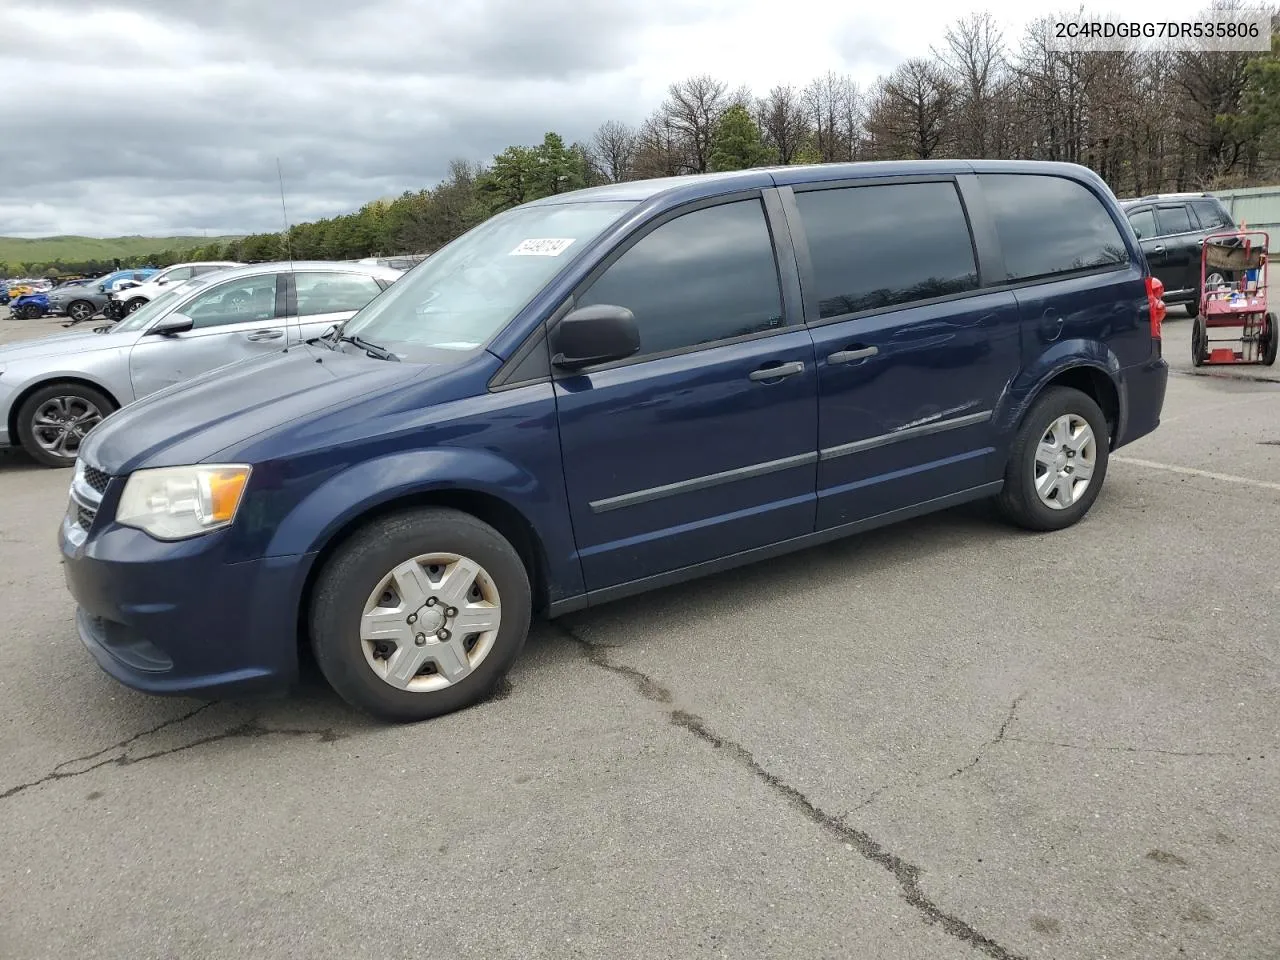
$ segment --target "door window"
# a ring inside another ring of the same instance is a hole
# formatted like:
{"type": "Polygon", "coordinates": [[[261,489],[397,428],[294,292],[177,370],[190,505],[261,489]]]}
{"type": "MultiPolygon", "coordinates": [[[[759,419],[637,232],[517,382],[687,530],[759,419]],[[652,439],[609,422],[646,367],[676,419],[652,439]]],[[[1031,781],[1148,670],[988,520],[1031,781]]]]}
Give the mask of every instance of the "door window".
{"type": "Polygon", "coordinates": [[[303,272],[294,274],[297,303],[296,315],[300,317],[347,311],[355,311],[360,309],[381,292],[381,288],[373,277],[349,273],[303,272]]]}
{"type": "Polygon", "coordinates": [[[1160,228],[1160,236],[1187,233],[1193,230],[1187,209],[1184,205],[1161,206],[1157,208],[1157,218],[1160,228]]]}
{"type": "Polygon", "coordinates": [[[178,267],[172,269],[164,274],[165,279],[170,282],[179,282],[189,279],[194,276],[194,268],[190,267],[178,267]]]}
{"type": "Polygon", "coordinates": [[[659,226],[628,249],[577,300],[577,305],[610,304],[625,307],[634,313],[640,336],[640,356],[663,353],[775,329],[783,325],[782,299],[771,237],[761,201],[753,198],[689,212],[659,226]]]}
{"type": "Polygon", "coordinates": [[[194,328],[199,329],[235,323],[270,320],[276,316],[276,296],[277,274],[264,274],[259,276],[240,278],[219,284],[186,305],[179,311],[194,320],[194,328]]]}
{"type": "Polygon", "coordinates": [[[801,192],[796,197],[809,247],[823,319],[964,292],[978,288],[976,261],[965,214],[954,184],[948,182],[855,187],[801,192]]]}
{"type": "Polygon", "coordinates": [[[1146,208],[1130,215],[1128,219],[1139,239],[1149,239],[1158,235],[1154,213],[1151,209],[1146,208]]]}
{"type": "Polygon", "coordinates": [[[979,179],[994,220],[1003,253],[1008,281],[1017,282],[1126,264],[1130,257],[1118,228],[1098,196],[1078,182],[1057,176],[1021,174],[980,174],[979,179]]]}

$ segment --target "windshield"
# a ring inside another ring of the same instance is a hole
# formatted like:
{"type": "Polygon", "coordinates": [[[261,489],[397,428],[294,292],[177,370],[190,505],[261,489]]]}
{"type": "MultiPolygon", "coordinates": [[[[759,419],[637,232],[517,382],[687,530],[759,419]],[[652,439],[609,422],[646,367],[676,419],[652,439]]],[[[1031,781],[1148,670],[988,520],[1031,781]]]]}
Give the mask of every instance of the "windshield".
{"type": "Polygon", "coordinates": [[[631,202],[582,202],[517,208],[494,217],[460,237],[411,270],[347,322],[343,333],[382,346],[406,359],[422,358],[430,350],[472,351],[480,347],[514,317],[577,253],[635,204],[631,202]]]}
{"type": "Polygon", "coordinates": [[[153,320],[165,312],[178,299],[185,296],[204,284],[204,280],[189,280],[164,292],[129,315],[111,328],[113,332],[123,332],[136,331],[144,328],[153,320]]]}

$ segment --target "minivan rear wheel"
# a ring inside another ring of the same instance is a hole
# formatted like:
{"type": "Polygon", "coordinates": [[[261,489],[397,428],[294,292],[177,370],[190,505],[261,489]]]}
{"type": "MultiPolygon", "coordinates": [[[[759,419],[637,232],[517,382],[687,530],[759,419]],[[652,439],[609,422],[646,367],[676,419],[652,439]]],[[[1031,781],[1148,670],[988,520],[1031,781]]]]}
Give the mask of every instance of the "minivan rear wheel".
{"type": "Polygon", "coordinates": [[[1109,450],[1109,431],[1105,416],[1094,399],[1074,388],[1050,387],[1035,401],[1017,433],[1006,469],[1004,488],[996,500],[1003,515],[1016,525],[1035,531],[1059,530],[1077,523],[1088,512],[1100,491],[1107,470],[1109,450]]]}
{"type": "Polygon", "coordinates": [[[530,622],[531,594],[528,574],[518,552],[497,530],[468,514],[447,508],[424,508],[394,514],[373,522],[346,542],[325,565],[315,585],[309,615],[312,648],[321,671],[335,691],[353,706],[381,719],[400,722],[419,721],[461,709],[486,698],[511,667],[525,643],[530,622]]]}

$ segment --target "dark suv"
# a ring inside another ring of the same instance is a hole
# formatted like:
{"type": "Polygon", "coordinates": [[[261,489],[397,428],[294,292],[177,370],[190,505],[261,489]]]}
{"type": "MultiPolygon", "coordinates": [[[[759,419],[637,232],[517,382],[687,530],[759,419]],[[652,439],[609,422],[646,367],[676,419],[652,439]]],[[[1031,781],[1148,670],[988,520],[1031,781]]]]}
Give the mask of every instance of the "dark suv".
{"type": "Polygon", "coordinates": [[[1171,193],[1121,200],[1120,204],[1142,246],[1153,274],[1163,282],[1165,288],[1164,299],[1168,305],[1186,305],[1189,315],[1198,313],[1201,254],[1204,238],[1212,234],[1236,230],[1236,225],[1222,201],[1208,193],[1171,193]]]}
{"type": "MultiPolygon", "coordinates": [[[[536,200],[493,217],[416,266],[343,325],[267,356],[226,366],[127,406],[90,432],[82,446],[58,539],[83,641],[107,672],[142,691],[207,695],[288,685],[298,673],[300,643],[309,646],[328,681],[349,702],[387,719],[421,720],[483,699],[513,664],[535,614],[554,616],[981,498],[994,498],[1008,520],[1031,530],[1060,530],[1083,519],[1101,490],[1110,452],[1157,428],[1169,373],[1161,354],[1162,299],[1131,229],[1102,179],[1080,165],[960,160],[783,167],[610,185],[536,200]]],[[[785,593],[762,599],[761,614],[785,628],[788,607],[805,599],[785,593]]],[[[850,594],[848,624],[859,624],[856,590],[850,594]]]]}

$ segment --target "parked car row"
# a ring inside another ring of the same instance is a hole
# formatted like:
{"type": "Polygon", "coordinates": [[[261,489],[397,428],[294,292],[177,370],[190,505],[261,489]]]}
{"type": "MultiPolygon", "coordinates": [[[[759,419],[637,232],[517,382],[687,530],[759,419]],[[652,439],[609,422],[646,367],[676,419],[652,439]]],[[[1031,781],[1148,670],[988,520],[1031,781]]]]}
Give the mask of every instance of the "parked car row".
{"type": "MultiPolygon", "coordinates": [[[[88,431],[116,409],[160,389],[228,363],[298,344],[346,319],[401,276],[400,270],[350,263],[298,262],[231,267],[221,264],[196,276],[180,271],[155,288],[156,294],[123,317],[81,332],[71,332],[0,346],[0,447],[19,444],[37,461],[48,466],[71,466],[88,431]]],[[[67,308],[89,301],[85,293],[75,293],[67,308]]],[[[134,287],[123,295],[135,295],[142,287],[134,287]]]]}
{"type": "Polygon", "coordinates": [[[104,311],[107,317],[114,319],[130,314],[148,303],[171,285],[179,284],[196,277],[243,265],[235,261],[212,261],[177,264],[161,270],[142,280],[126,280],[108,291],[104,311]]]}

